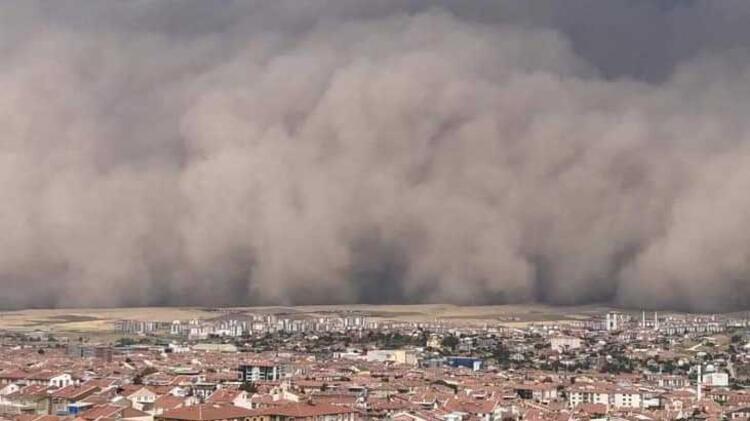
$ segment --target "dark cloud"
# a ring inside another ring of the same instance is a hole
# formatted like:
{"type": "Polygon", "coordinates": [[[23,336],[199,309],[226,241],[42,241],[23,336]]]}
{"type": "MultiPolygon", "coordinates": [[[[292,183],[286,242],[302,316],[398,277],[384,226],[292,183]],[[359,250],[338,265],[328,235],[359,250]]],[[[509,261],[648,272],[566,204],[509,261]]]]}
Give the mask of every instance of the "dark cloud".
{"type": "Polygon", "coordinates": [[[17,1],[0,5],[0,231],[0,281],[3,307],[192,304],[210,305],[331,303],[442,302],[477,304],[537,301],[566,304],[609,300],[623,305],[705,310],[746,308],[750,297],[750,214],[750,126],[746,117],[750,112],[750,3],[746,1],[512,1],[216,1],[52,2],[17,1]]]}

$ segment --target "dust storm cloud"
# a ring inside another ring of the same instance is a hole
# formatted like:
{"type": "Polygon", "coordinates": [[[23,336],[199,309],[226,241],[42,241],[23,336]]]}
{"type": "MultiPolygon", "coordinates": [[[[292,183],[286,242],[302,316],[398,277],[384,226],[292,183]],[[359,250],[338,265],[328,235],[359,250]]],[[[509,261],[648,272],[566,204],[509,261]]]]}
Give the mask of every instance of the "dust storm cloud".
{"type": "Polygon", "coordinates": [[[627,306],[703,310],[748,308],[750,301],[750,2],[744,1],[395,1],[226,1],[36,2],[23,0],[0,4],[0,307],[75,306],[443,302],[477,304],[538,301],[557,304],[611,302],[627,306]]]}

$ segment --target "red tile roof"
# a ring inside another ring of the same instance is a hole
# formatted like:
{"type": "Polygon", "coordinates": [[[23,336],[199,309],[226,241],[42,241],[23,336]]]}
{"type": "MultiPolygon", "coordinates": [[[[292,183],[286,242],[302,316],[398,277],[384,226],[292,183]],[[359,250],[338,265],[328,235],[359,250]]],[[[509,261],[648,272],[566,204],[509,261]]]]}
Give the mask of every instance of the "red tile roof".
{"type": "Polygon", "coordinates": [[[185,404],[185,399],[175,396],[167,394],[162,396],[155,400],[154,404],[154,408],[157,409],[169,410],[172,409],[177,408],[185,404]]]}
{"type": "Polygon", "coordinates": [[[120,406],[114,405],[102,405],[100,406],[96,406],[80,414],[80,417],[86,420],[96,420],[102,418],[114,417],[115,415],[120,413],[124,408],[120,406]]]}
{"type": "Polygon", "coordinates": [[[242,418],[254,416],[258,414],[258,410],[251,410],[229,405],[204,404],[173,409],[169,410],[155,418],[162,419],[193,421],[204,421],[221,420],[242,418]]]}
{"type": "Polygon", "coordinates": [[[207,400],[207,402],[212,403],[219,403],[223,402],[226,403],[230,403],[234,401],[243,391],[235,389],[228,389],[219,389],[212,393],[207,400]]]}
{"type": "Polygon", "coordinates": [[[99,390],[100,389],[96,386],[91,385],[87,386],[75,386],[71,385],[71,386],[64,387],[55,391],[51,394],[53,398],[65,399],[70,400],[78,400],[90,395],[99,390]]]}
{"type": "Polygon", "coordinates": [[[295,404],[259,409],[258,412],[264,415],[270,415],[297,418],[304,418],[329,415],[334,415],[354,413],[358,411],[351,408],[328,404],[317,404],[297,403],[295,404]]]}

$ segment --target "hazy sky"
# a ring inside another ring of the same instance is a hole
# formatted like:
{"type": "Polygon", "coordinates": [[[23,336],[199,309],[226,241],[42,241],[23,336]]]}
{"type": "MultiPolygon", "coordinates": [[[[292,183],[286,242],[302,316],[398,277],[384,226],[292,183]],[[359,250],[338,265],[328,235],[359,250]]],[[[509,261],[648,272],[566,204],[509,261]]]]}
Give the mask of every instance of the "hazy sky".
{"type": "Polygon", "coordinates": [[[540,301],[561,304],[607,301],[634,307],[723,310],[750,306],[750,0],[534,0],[410,1],[406,0],[140,1],[18,1],[0,2],[0,307],[195,304],[446,302],[473,304],[540,301]]]}

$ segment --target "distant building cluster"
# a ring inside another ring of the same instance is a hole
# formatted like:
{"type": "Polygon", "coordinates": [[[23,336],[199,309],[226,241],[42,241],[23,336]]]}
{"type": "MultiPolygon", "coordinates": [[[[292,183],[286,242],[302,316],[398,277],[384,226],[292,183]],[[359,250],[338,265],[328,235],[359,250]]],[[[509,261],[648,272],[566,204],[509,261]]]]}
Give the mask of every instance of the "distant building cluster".
{"type": "Polygon", "coordinates": [[[108,362],[112,361],[113,353],[112,347],[103,345],[97,346],[74,344],[67,345],[67,354],[69,357],[82,358],[97,358],[108,362]]]}
{"type": "Polygon", "coordinates": [[[343,317],[295,318],[280,317],[270,314],[244,314],[240,315],[229,315],[209,320],[175,320],[170,323],[155,321],[119,320],[114,323],[114,331],[119,333],[140,334],[165,334],[192,339],[206,339],[213,336],[220,337],[236,337],[283,332],[290,333],[315,332],[340,332],[378,328],[376,323],[368,322],[365,317],[356,315],[343,317]]]}

